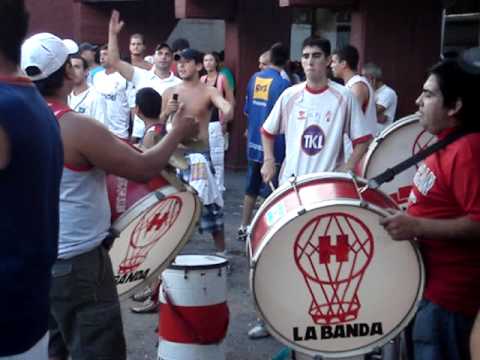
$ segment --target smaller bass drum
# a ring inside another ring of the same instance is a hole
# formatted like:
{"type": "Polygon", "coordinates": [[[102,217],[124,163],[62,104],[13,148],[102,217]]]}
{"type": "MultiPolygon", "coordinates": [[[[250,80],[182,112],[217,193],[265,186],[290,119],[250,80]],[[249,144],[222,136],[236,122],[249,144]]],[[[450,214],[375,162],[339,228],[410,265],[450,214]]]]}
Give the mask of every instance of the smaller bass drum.
{"type": "MultiPolygon", "coordinates": [[[[369,179],[378,175],[388,168],[393,166],[414,155],[428,146],[436,142],[436,137],[423,129],[419,122],[419,114],[413,114],[395,122],[383,130],[378,137],[375,138],[370,145],[364,160],[361,174],[365,178],[369,179]]],[[[397,204],[401,207],[406,207],[412,184],[415,173],[418,168],[418,163],[417,166],[413,166],[399,174],[391,181],[383,184],[380,189],[392,197],[397,204]]]]}

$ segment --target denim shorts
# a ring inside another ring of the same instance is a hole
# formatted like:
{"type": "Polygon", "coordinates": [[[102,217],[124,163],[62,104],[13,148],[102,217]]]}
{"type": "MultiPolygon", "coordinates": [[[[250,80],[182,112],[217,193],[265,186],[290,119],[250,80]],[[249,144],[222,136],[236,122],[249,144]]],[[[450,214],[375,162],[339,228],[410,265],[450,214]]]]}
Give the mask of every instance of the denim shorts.
{"type": "MultiPolygon", "coordinates": [[[[245,191],[246,195],[253,197],[262,196],[260,197],[266,198],[270,195],[271,191],[270,187],[262,181],[261,170],[263,163],[252,161],[248,161],[247,176],[247,182],[245,191]]],[[[278,173],[279,168],[277,165],[276,170],[276,174],[272,182],[275,188],[278,186],[278,173]]]]}
{"type": "Polygon", "coordinates": [[[475,317],[468,317],[461,314],[449,311],[436,304],[424,299],[421,302],[414,321],[412,337],[413,337],[415,360],[466,360],[470,359],[469,350],[469,340],[475,317]]]}

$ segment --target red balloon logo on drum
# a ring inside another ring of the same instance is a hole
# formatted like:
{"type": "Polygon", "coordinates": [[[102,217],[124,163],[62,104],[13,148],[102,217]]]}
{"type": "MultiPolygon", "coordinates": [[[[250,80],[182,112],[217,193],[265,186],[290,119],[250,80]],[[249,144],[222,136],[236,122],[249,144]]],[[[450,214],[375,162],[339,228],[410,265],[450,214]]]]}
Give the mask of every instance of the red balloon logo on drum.
{"type": "Polygon", "coordinates": [[[151,209],[143,214],[135,226],[131,234],[128,248],[124,259],[119,266],[119,274],[123,274],[131,272],[137,269],[144,262],[150,251],[155,245],[173,225],[177,219],[182,207],[182,200],[176,196],[171,196],[159,202],[151,209]]]}
{"type": "Polygon", "coordinates": [[[299,232],[294,243],[294,253],[296,265],[302,274],[312,298],[309,313],[315,323],[328,325],[352,321],[357,318],[361,305],[357,293],[364,274],[373,256],[374,248],[373,236],[369,229],[361,220],[350,214],[344,213],[331,213],[321,215],[308,222],[299,232]]]}

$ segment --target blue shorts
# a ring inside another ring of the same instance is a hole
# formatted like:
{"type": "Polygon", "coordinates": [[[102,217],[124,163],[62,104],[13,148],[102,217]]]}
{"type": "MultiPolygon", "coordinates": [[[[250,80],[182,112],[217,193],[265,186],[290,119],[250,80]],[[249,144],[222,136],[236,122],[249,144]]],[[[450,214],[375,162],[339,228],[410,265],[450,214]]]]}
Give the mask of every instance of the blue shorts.
{"type": "Polygon", "coordinates": [[[474,321],[474,317],[468,317],[461,314],[449,311],[436,304],[424,299],[420,304],[414,321],[412,338],[413,337],[415,360],[431,360],[435,359],[462,360],[469,360],[469,339],[474,321]]]}
{"type": "MultiPolygon", "coordinates": [[[[262,196],[260,197],[267,198],[272,191],[267,184],[263,183],[261,173],[260,171],[263,164],[258,162],[252,161],[248,161],[247,176],[247,182],[245,191],[246,195],[253,197],[262,196]]],[[[279,167],[277,166],[276,174],[272,182],[275,188],[278,186],[278,173],[279,167]]]]}

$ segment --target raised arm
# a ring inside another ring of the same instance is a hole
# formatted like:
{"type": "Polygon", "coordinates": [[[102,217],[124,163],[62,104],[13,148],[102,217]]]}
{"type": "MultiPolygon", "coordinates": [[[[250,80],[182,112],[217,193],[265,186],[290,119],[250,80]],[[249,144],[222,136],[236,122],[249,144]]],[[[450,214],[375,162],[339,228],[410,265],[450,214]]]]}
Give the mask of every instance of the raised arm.
{"type": "Polygon", "coordinates": [[[213,104],[224,114],[224,118],[226,122],[228,122],[233,119],[234,113],[234,106],[229,101],[225,100],[219,91],[219,90],[213,87],[209,87],[208,90],[210,93],[210,97],[213,104]]]}
{"type": "Polygon", "coordinates": [[[123,27],[125,22],[120,21],[120,15],[117,10],[113,10],[111,16],[109,24],[108,45],[108,61],[112,67],[114,67],[126,80],[131,81],[133,77],[134,67],[130,64],[120,59],[120,55],[118,43],[118,35],[123,27]]]}

